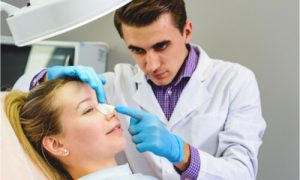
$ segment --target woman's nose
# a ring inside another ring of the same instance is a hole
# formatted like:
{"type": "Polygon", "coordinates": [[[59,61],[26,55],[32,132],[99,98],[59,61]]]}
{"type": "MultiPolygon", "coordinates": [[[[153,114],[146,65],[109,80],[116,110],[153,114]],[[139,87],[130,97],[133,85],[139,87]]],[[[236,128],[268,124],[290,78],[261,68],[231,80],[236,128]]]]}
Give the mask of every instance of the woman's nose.
{"type": "Polygon", "coordinates": [[[105,115],[107,119],[107,120],[111,120],[115,118],[117,114],[115,110],[113,110],[112,113],[111,113],[107,115],[105,115]]]}

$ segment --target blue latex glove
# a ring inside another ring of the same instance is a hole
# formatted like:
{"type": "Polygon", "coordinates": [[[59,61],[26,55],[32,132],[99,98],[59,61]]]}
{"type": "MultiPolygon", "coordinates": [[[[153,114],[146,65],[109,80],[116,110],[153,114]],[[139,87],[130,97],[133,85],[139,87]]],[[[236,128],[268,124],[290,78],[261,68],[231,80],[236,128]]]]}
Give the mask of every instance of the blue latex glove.
{"type": "Polygon", "coordinates": [[[183,159],[183,140],[179,137],[170,133],[164,126],[157,116],[153,115],[153,114],[131,108],[126,107],[122,106],[116,106],[115,109],[118,112],[127,115],[131,117],[129,131],[132,136],[132,140],[136,145],[137,151],[142,152],[149,151],[157,155],[167,158],[171,162],[175,164],[181,162],[183,159]]]}
{"type": "Polygon", "coordinates": [[[91,88],[93,88],[96,92],[98,100],[101,103],[105,103],[105,95],[104,86],[106,82],[106,80],[103,75],[97,75],[93,68],[89,67],[81,66],[54,66],[47,69],[48,71],[48,79],[50,80],[59,78],[67,76],[70,77],[78,77],[80,80],[89,84],[91,88]]]}

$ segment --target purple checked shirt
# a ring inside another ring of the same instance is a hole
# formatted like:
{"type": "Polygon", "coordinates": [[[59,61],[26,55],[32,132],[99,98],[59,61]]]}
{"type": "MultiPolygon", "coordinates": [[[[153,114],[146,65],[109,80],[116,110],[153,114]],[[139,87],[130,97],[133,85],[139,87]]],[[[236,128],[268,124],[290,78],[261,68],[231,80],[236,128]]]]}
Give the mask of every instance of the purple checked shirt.
{"type": "MultiPolygon", "coordinates": [[[[167,119],[169,120],[171,116],[181,94],[184,88],[188,82],[191,77],[197,66],[200,53],[198,48],[193,46],[189,45],[189,53],[178,73],[173,81],[169,85],[163,86],[157,86],[148,78],[147,78],[158,101],[167,119]]],[[[189,168],[188,166],[187,170],[181,173],[181,179],[197,179],[200,169],[200,158],[198,150],[190,145],[191,154],[189,168]]]]}

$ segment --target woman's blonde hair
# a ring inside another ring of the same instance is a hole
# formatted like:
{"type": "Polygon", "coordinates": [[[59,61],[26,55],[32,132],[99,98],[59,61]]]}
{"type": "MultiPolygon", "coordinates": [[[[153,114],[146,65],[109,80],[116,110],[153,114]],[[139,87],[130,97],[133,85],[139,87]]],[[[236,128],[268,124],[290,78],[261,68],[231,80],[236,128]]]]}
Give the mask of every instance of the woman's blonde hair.
{"type": "Polygon", "coordinates": [[[14,131],[24,149],[33,161],[42,171],[48,179],[72,179],[70,175],[63,166],[62,163],[53,156],[43,147],[42,143],[43,137],[58,134],[62,131],[62,127],[59,121],[59,116],[62,110],[59,104],[57,99],[55,99],[57,90],[67,83],[75,79],[64,78],[66,79],[58,79],[45,82],[36,87],[28,93],[17,91],[13,91],[7,94],[4,101],[5,111],[7,116],[14,131]]]}

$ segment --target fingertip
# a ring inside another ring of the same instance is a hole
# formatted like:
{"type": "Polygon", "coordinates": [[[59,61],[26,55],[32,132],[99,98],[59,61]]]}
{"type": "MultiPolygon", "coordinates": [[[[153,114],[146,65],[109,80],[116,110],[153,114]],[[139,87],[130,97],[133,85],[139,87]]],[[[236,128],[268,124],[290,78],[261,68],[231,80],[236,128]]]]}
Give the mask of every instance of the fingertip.
{"type": "Polygon", "coordinates": [[[105,97],[101,96],[99,98],[101,104],[104,104],[106,101],[105,97]]]}
{"type": "MultiPolygon", "coordinates": [[[[76,71],[73,69],[69,69],[69,72],[68,72],[71,77],[72,75],[72,77],[76,75],[76,71]]],[[[66,70],[67,71],[68,71],[67,67],[66,70]]]]}
{"type": "Polygon", "coordinates": [[[136,147],[137,151],[141,153],[145,152],[146,151],[144,147],[143,149],[143,146],[141,144],[137,144],[136,147]]]}
{"type": "Polygon", "coordinates": [[[136,137],[137,136],[132,136],[132,138],[131,138],[134,143],[137,144],[136,137]]]}
{"type": "Polygon", "coordinates": [[[99,88],[98,91],[98,93],[102,102],[106,102],[106,96],[105,91],[101,85],[97,88],[99,88]]]}
{"type": "Polygon", "coordinates": [[[129,126],[128,131],[132,136],[134,135],[132,131],[133,131],[131,126],[130,128],[129,126]]]}
{"type": "Polygon", "coordinates": [[[130,126],[135,125],[138,123],[138,120],[134,119],[135,118],[130,118],[130,126]]]}
{"type": "Polygon", "coordinates": [[[98,100],[99,103],[104,104],[106,102],[106,98],[104,93],[100,93],[102,92],[97,89],[95,89],[98,100]]]}
{"type": "Polygon", "coordinates": [[[98,96],[98,101],[100,104],[104,104],[103,100],[99,97],[98,96]]]}
{"type": "MultiPolygon", "coordinates": [[[[88,76],[84,73],[78,73],[77,71],[78,76],[80,79],[82,81],[89,84],[91,87],[95,87],[89,82],[89,80],[88,76]]],[[[75,71],[74,73],[76,73],[75,71]]]]}
{"type": "Polygon", "coordinates": [[[124,106],[118,105],[117,106],[116,104],[115,109],[117,112],[122,112],[124,110],[124,106]]]}
{"type": "Polygon", "coordinates": [[[105,85],[107,82],[106,78],[102,75],[101,74],[99,75],[98,76],[103,85],[105,85]]]}

